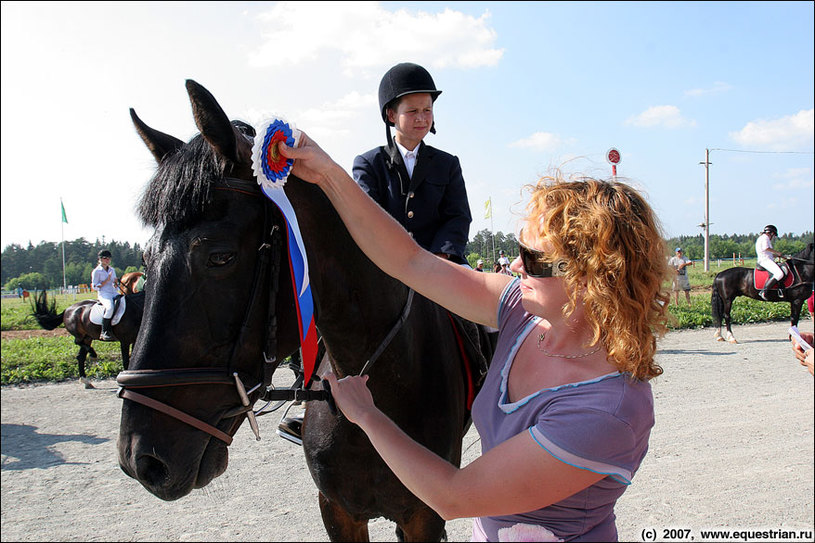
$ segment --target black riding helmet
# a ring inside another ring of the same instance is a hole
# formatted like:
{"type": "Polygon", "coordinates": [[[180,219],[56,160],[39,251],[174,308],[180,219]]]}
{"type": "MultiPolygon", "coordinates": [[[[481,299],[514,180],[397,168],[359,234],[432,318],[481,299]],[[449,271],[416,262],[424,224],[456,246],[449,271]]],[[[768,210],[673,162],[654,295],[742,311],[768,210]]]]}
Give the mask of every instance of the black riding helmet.
{"type": "Polygon", "coordinates": [[[100,259],[104,257],[106,258],[110,258],[111,256],[111,252],[108,250],[100,250],[98,253],[98,258],[100,258],[100,259]]]}
{"type": "Polygon", "coordinates": [[[777,237],[778,235],[778,231],[776,227],[776,226],[770,224],[764,227],[763,233],[767,233],[777,237]]]}
{"type": "MultiPolygon", "coordinates": [[[[394,101],[408,94],[421,93],[429,93],[434,101],[443,92],[436,89],[434,82],[429,72],[421,66],[413,63],[406,62],[395,65],[382,78],[379,88],[379,105],[382,118],[388,127],[393,125],[387,119],[387,108],[394,101]]],[[[435,133],[435,127],[432,126],[430,132],[435,133]]]]}

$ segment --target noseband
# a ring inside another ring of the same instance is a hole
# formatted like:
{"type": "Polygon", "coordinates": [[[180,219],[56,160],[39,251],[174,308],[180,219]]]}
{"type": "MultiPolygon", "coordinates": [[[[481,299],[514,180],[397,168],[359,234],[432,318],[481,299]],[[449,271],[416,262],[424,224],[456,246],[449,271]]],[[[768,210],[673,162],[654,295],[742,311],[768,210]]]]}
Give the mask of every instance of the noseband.
{"type": "MultiPolygon", "coordinates": [[[[239,335],[233,346],[229,361],[225,368],[189,368],[167,369],[125,370],[117,375],[118,396],[141,404],[166,414],[215,437],[229,445],[233,440],[232,436],[205,422],[164,403],[131,390],[202,385],[219,385],[235,387],[240,404],[224,413],[222,420],[246,413],[257,440],[260,439],[255,414],[252,409],[249,396],[262,387],[268,387],[271,383],[273,373],[277,365],[276,355],[277,347],[277,323],[275,310],[282,243],[278,225],[273,225],[269,202],[264,202],[264,237],[258,250],[259,254],[255,268],[252,291],[239,335]],[[238,371],[232,368],[236,353],[243,342],[256,302],[257,293],[262,286],[261,281],[269,281],[269,302],[266,319],[263,364],[263,380],[247,392],[238,371]]],[[[257,197],[264,197],[255,182],[232,178],[225,178],[213,189],[230,191],[257,197]]],[[[233,434],[239,425],[234,425],[233,434]]]]}

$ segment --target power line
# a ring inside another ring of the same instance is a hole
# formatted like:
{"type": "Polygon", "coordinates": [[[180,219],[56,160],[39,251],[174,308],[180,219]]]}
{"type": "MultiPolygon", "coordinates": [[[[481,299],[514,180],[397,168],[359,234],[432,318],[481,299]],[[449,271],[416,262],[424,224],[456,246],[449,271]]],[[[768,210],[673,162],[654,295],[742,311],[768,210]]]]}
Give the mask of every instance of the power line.
{"type": "Polygon", "coordinates": [[[734,149],[710,148],[711,151],[715,150],[720,151],[735,152],[757,154],[798,154],[811,155],[815,154],[815,153],[811,152],[780,151],[757,151],[734,149]]]}

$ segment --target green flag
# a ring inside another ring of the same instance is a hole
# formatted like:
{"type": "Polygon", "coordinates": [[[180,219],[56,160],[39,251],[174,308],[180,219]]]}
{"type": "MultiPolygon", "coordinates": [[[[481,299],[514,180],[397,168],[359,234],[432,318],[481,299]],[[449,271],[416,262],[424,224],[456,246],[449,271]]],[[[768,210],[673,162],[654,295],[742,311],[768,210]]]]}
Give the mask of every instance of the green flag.
{"type": "Polygon", "coordinates": [[[61,199],[61,206],[62,218],[62,222],[67,224],[68,223],[66,213],[61,199]]]}

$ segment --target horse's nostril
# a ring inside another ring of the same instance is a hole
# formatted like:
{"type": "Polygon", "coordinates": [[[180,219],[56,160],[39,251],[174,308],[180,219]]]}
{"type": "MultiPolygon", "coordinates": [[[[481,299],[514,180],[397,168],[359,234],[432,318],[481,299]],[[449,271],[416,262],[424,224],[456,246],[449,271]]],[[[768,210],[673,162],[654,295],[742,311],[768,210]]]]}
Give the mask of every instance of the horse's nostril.
{"type": "Polygon", "coordinates": [[[166,465],[160,460],[150,455],[140,455],[136,462],[137,479],[142,482],[145,486],[155,487],[159,487],[168,480],[169,475],[169,471],[166,465]]]}

